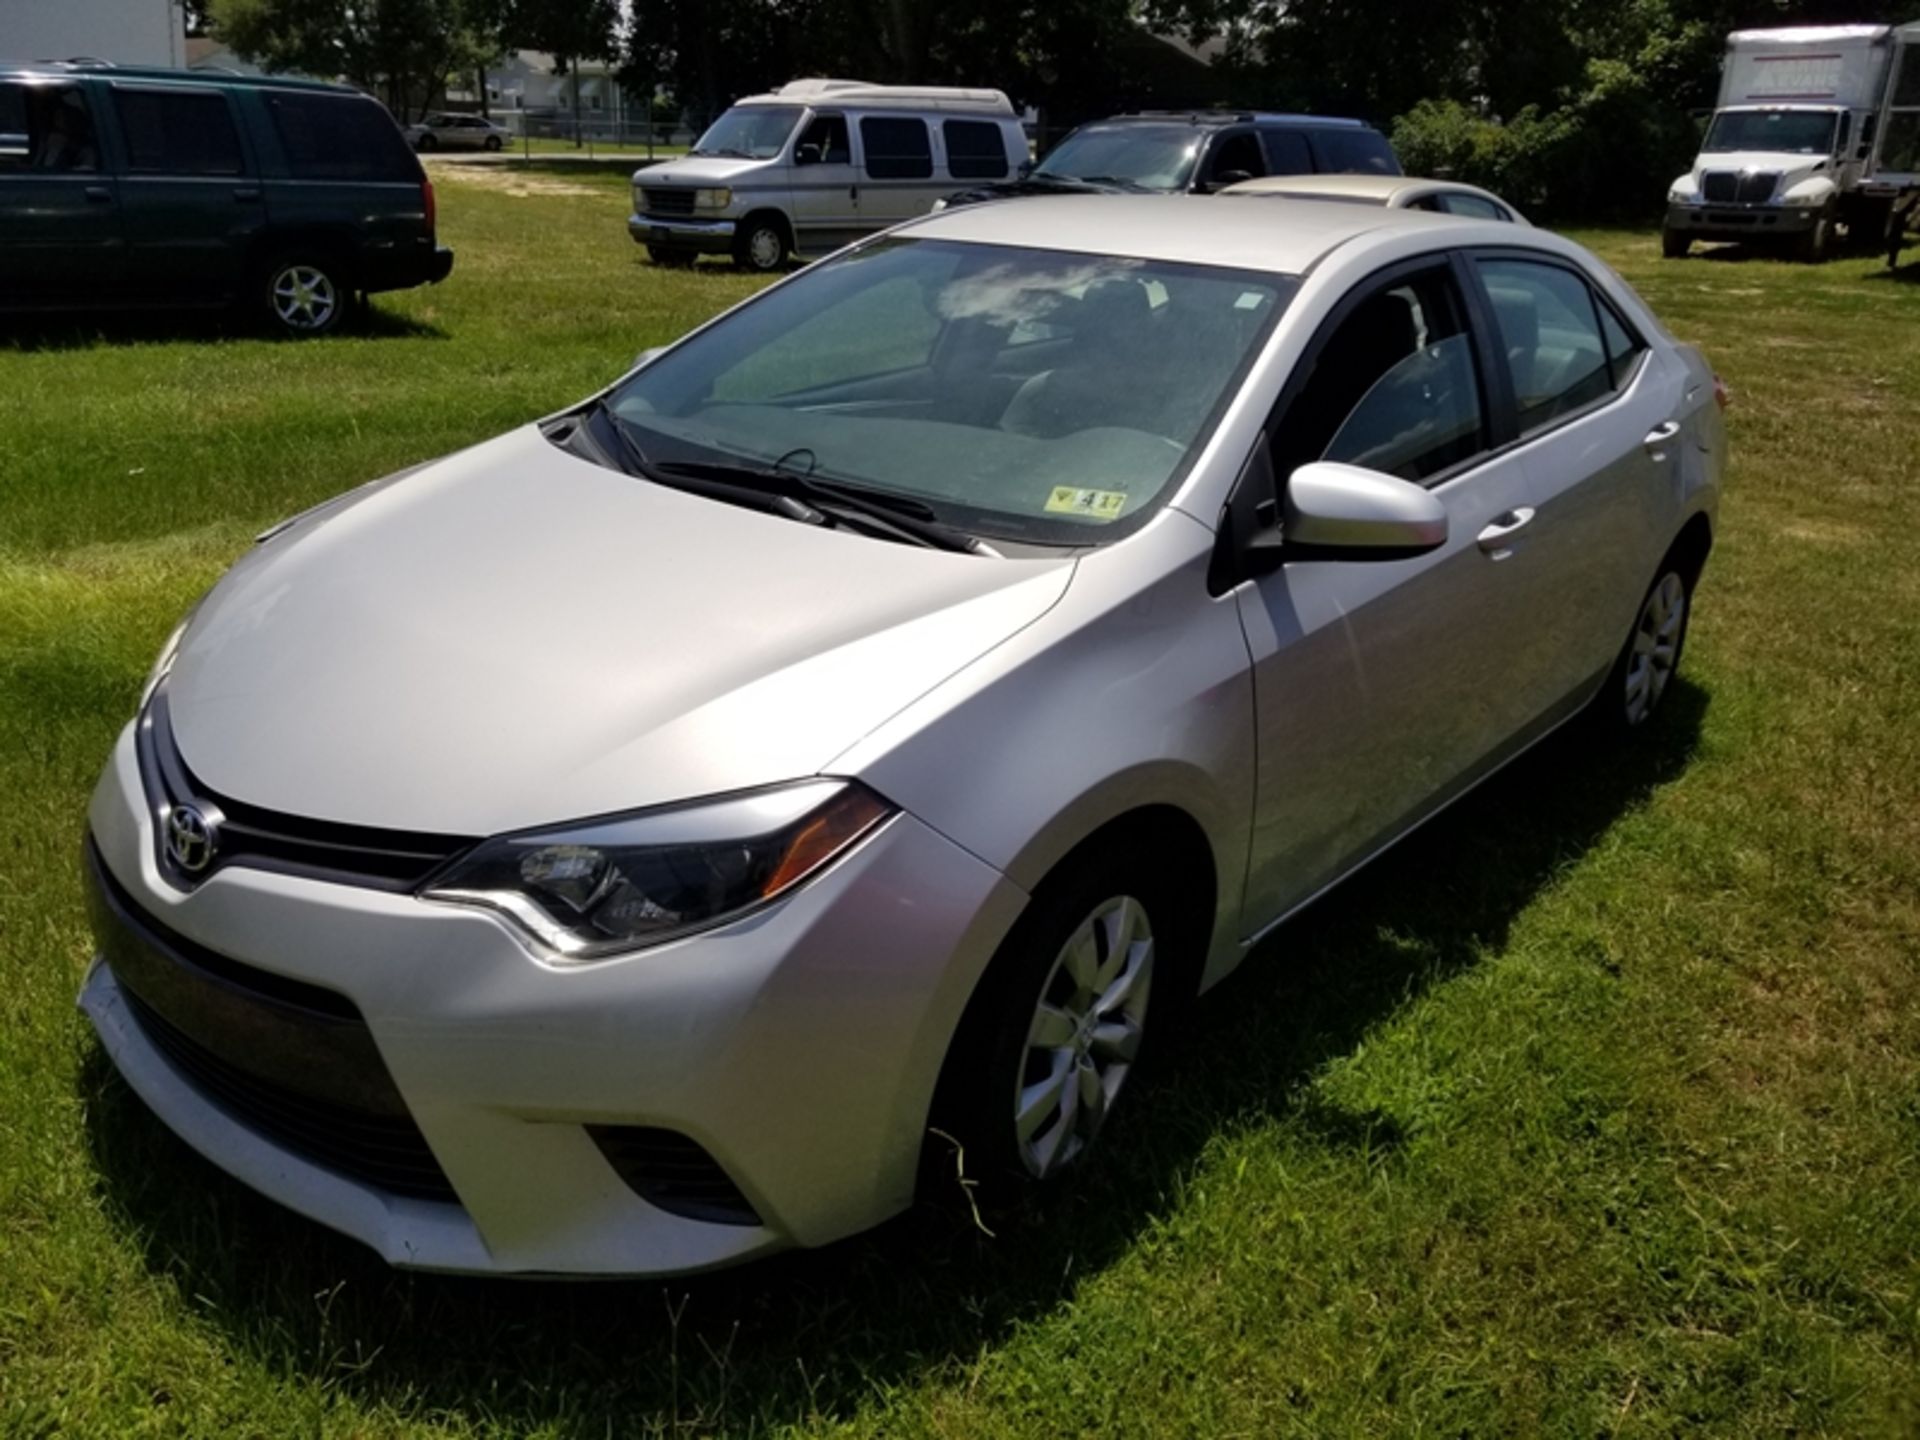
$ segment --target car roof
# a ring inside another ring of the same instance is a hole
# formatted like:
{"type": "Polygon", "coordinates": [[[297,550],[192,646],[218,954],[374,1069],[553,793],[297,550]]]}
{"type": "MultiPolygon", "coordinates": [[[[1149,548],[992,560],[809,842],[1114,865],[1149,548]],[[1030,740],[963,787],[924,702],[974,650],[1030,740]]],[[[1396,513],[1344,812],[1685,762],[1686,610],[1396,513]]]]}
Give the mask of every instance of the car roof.
{"type": "Polygon", "coordinates": [[[1137,111],[1123,113],[1086,123],[1098,124],[1146,122],[1219,126],[1234,124],[1284,125],[1308,128],[1368,129],[1367,123],[1356,118],[1273,112],[1237,111],[1137,111]]]}
{"type": "Polygon", "coordinates": [[[20,61],[0,60],[0,75],[71,79],[86,76],[96,76],[112,80],[158,80],[217,86],[254,87],[358,95],[364,93],[350,86],[327,81],[285,76],[243,75],[229,71],[170,67],[119,65],[97,60],[52,61],[48,60],[20,61]]]}
{"type": "Polygon", "coordinates": [[[1220,193],[1337,196],[1356,200],[1365,199],[1384,203],[1403,191],[1411,189],[1438,189],[1465,190],[1472,188],[1449,183],[1427,180],[1416,177],[1342,173],[1305,175],[1271,176],[1237,182],[1220,193]]]}
{"type": "Polygon", "coordinates": [[[1433,229],[1453,236],[1464,222],[1453,216],[1325,201],[1277,199],[1265,205],[1225,204],[1211,196],[1160,194],[1022,197],[950,208],[899,228],[918,237],[1300,274],[1345,242],[1372,232],[1433,229]]]}

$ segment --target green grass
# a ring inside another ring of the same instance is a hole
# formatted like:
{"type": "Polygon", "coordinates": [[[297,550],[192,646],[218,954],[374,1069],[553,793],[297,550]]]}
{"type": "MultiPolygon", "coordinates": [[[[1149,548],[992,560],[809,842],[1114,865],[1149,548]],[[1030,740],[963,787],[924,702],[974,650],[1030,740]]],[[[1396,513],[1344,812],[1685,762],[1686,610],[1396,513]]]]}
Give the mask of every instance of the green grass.
{"type": "Polygon", "coordinates": [[[1203,1034],[1129,1117],[1128,1142],[1041,1208],[999,1218],[989,1240],[945,1202],[847,1245],[697,1282],[563,1286],[404,1276],[231,1183],[172,1140],[115,1081],[71,1003],[89,951],[74,868],[88,787],[175,617],[268,522],[372,476],[495,433],[584,393],[630,358],[754,288],[725,269],[651,270],[623,232],[623,188],[614,176],[559,193],[446,182],[443,229],[461,258],[445,286],[381,299],[372,334],[287,345],[180,323],[30,329],[0,360],[0,1174],[0,1435],[616,1435],[784,1432],[865,1435],[1912,1435],[1920,1424],[1920,574],[1920,287],[1859,260],[1813,269],[1764,260],[1661,263],[1648,233],[1589,235],[1684,337],[1701,341],[1734,390],[1734,467],[1681,689],[1641,748],[1612,757],[1553,741],[1283,933],[1202,1008],[1203,1034]]]}

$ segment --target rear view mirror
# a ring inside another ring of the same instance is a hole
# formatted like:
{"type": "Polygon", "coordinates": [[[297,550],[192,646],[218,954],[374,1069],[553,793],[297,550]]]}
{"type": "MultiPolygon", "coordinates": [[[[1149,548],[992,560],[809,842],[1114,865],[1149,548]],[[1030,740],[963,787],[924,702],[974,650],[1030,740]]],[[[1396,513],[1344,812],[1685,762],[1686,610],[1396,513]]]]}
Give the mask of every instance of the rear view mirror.
{"type": "Polygon", "coordinates": [[[1448,513],[1439,499],[1420,485],[1360,467],[1332,462],[1314,462],[1295,470],[1285,483],[1281,499],[1281,535],[1286,553],[1301,558],[1380,560],[1409,558],[1432,551],[1447,542],[1448,513]]]}

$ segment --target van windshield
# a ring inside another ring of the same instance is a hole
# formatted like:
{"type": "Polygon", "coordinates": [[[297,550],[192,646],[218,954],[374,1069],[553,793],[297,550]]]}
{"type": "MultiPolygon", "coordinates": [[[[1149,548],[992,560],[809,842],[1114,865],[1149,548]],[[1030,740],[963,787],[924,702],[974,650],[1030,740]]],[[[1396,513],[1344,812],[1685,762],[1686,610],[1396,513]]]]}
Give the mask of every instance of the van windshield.
{"type": "Polygon", "coordinates": [[[1067,136],[1032,172],[1034,176],[1114,182],[1145,189],[1168,191],[1184,190],[1190,180],[1201,142],[1201,135],[1191,126],[1173,125],[1166,126],[1130,122],[1084,126],[1067,136]]]}
{"type": "Polygon", "coordinates": [[[1723,111],[1716,115],[1702,149],[1703,153],[1761,152],[1809,154],[1828,154],[1832,149],[1835,117],[1832,113],[1781,111],[1723,111]]]}
{"type": "Polygon", "coordinates": [[[709,155],[765,160],[780,154],[803,112],[799,107],[773,106],[752,106],[730,108],[706,130],[688,154],[696,156],[709,155]]]}
{"type": "Polygon", "coordinates": [[[952,528],[994,539],[1050,545],[1094,545],[1135,528],[1165,501],[1202,447],[1298,282],[1284,275],[1111,256],[897,237],[816,265],[677,345],[605,399],[649,466],[719,465],[788,471],[898,497],[952,528]]]}

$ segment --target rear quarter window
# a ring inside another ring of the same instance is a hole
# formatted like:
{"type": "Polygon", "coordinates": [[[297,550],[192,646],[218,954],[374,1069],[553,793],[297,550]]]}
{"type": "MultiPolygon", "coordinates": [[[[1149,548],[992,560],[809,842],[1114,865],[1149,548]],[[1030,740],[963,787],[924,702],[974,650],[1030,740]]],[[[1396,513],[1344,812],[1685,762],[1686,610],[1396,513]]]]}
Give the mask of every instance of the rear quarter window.
{"type": "Polygon", "coordinates": [[[390,114],[373,99],[351,95],[289,93],[267,95],[267,105],[293,178],[324,180],[418,182],[421,173],[417,159],[390,114]]]}
{"type": "Polygon", "coordinates": [[[948,119],[943,122],[942,131],[947,153],[949,173],[955,178],[978,179],[1004,178],[1009,172],[1008,157],[1000,126],[991,122],[948,119]]]}
{"type": "Polygon", "coordinates": [[[1310,137],[1317,169],[1323,173],[1350,173],[1396,175],[1403,173],[1386,139],[1375,131],[1364,129],[1313,130],[1310,137]]]}

